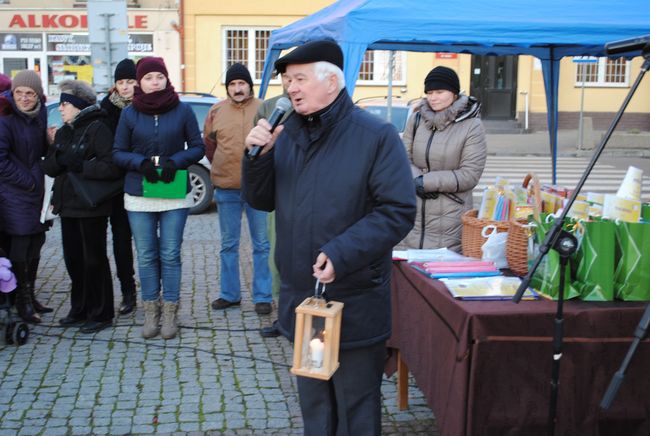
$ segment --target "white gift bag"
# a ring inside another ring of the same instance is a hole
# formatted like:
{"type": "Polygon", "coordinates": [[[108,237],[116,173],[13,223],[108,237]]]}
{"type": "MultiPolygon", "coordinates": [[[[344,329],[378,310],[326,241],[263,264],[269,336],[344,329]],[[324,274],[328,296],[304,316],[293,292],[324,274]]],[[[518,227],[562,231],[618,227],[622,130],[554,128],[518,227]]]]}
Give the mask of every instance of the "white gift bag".
{"type": "Polygon", "coordinates": [[[44,177],[44,195],[40,217],[40,223],[58,218],[58,215],[53,213],[53,206],[51,203],[54,178],[46,175],[44,177]]]}

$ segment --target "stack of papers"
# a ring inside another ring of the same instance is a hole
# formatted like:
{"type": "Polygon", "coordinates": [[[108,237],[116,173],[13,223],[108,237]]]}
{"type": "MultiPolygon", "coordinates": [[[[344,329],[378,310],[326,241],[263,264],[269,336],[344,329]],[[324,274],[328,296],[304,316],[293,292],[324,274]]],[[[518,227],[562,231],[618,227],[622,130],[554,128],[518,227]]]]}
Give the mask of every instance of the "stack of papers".
{"type": "Polygon", "coordinates": [[[397,250],[393,250],[392,254],[393,260],[414,261],[418,261],[422,262],[429,261],[465,261],[476,260],[476,259],[467,257],[446,248],[441,248],[439,249],[419,249],[397,250]]]}
{"type": "MultiPolygon", "coordinates": [[[[509,300],[514,296],[521,282],[521,278],[500,276],[498,277],[472,278],[460,279],[441,279],[448,289],[454,298],[465,300],[509,300]]],[[[538,294],[530,288],[527,288],[522,297],[523,300],[535,300],[539,298],[538,294]]]]}
{"type": "Polygon", "coordinates": [[[449,262],[410,262],[409,264],[415,269],[431,278],[473,277],[482,277],[497,276],[501,275],[500,271],[496,267],[494,263],[490,261],[451,261],[449,262]]]}

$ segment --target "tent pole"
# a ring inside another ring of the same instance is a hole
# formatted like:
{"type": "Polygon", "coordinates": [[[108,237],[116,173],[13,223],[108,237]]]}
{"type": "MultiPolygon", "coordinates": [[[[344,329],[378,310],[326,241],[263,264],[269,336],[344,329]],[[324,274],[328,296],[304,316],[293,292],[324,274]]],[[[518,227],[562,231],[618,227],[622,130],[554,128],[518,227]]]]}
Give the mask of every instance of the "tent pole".
{"type": "Polygon", "coordinates": [[[393,87],[393,81],[394,59],[394,51],[391,50],[389,53],[388,78],[387,104],[387,121],[392,123],[392,109],[393,87]]]}
{"type": "MultiPolygon", "coordinates": [[[[554,51],[553,47],[550,48],[551,68],[551,72],[550,101],[552,110],[550,120],[550,139],[552,158],[552,183],[553,185],[557,184],[557,149],[558,111],[557,92],[558,84],[556,78],[556,64],[554,51]]],[[[557,69],[559,69],[559,62],[557,65],[557,69]]]]}

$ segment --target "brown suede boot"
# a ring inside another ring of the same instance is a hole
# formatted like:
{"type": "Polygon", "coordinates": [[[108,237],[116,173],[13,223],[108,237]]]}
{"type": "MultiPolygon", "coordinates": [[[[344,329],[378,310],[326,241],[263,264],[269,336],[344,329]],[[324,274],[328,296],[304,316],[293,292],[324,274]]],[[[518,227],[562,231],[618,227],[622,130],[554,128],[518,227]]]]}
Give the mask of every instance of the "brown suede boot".
{"type": "Polygon", "coordinates": [[[143,301],[145,319],[144,322],[142,333],[143,338],[147,339],[152,338],[158,335],[160,331],[159,323],[160,321],[160,303],[157,299],[152,301],[143,301]]]}
{"type": "Polygon", "coordinates": [[[177,321],[177,317],[178,303],[171,302],[165,301],[163,305],[162,312],[162,318],[161,337],[164,339],[171,339],[175,337],[178,331],[177,321]]]}

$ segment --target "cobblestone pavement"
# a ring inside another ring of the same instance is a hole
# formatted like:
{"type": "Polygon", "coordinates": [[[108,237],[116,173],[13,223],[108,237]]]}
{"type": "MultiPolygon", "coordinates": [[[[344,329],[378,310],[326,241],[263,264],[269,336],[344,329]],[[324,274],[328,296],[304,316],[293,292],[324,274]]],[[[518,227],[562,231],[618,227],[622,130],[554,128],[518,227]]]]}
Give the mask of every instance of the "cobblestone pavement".
{"type": "MultiPolygon", "coordinates": [[[[250,243],[247,235],[242,235],[242,307],[217,312],[209,308],[210,301],[217,297],[219,268],[218,261],[219,234],[216,212],[212,212],[189,218],[183,246],[183,277],[179,322],[182,327],[179,337],[168,341],[156,339],[145,341],[140,337],[143,315],[141,305],[137,313],[117,318],[113,327],[92,335],[81,334],[74,328],[62,329],[55,322],[68,312],[69,281],[63,260],[58,222],[48,233],[36,286],[39,299],[55,309],[53,314],[45,314],[43,324],[32,328],[28,343],[20,347],[6,345],[0,338],[0,435],[127,434],[170,433],[255,435],[284,435],[303,434],[295,380],[289,371],[292,353],[291,345],[283,338],[261,339],[257,329],[271,324],[276,315],[257,316],[250,299],[251,271],[250,243]]],[[[410,408],[404,412],[397,410],[395,376],[383,381],[383,434],[437,434],[434,416],[411,379],[410,408]]],[[[119,283],[114,276],[115,304],[119,304],[119,283]]]]}

